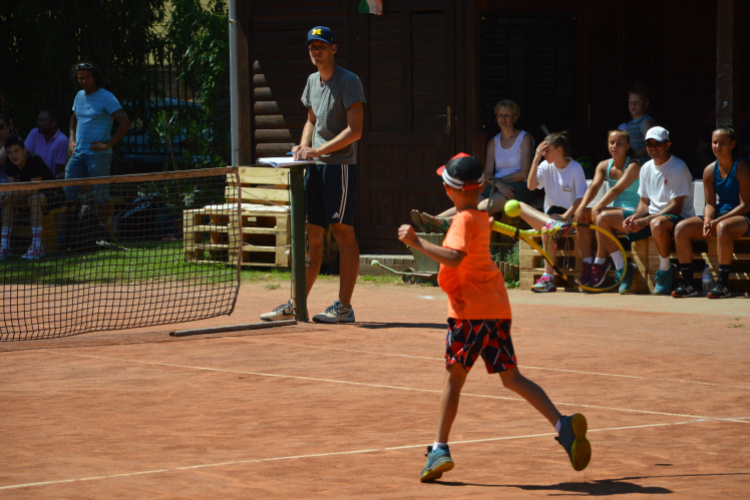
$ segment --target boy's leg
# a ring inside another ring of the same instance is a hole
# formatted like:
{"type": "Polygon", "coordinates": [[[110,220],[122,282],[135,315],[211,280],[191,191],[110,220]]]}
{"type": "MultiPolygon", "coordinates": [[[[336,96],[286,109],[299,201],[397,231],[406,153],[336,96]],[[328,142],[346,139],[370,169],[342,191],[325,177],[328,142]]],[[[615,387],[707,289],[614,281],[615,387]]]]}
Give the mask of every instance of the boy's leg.
{"type": "Polygon", "coordinates": [[[546,418],[551,424],[554,427],[562,416],[551,401],[542,388],[530,380],[521,375],[517,368],[513,368],[499,373],[503,385],[507,388],[517,393],[525,399],[546,418]]]}
{"type": "Polygon", "coordinates": [[[2,219],[2,236],[0,242],[0,261],[4,261],[11,256],[10,241],[12,231],[13,213],[13,204],[9,193],[6,192],[3,200],[2,219]]]}
{"type": "Polygon", "coordinates": [[[447,444],[451,428],[457,414],[461,390],[468,374],[461,363],[455,363],[446,369],[443,393],[441,399],[436,438],[436,443],[445,443],[447,444]]]}

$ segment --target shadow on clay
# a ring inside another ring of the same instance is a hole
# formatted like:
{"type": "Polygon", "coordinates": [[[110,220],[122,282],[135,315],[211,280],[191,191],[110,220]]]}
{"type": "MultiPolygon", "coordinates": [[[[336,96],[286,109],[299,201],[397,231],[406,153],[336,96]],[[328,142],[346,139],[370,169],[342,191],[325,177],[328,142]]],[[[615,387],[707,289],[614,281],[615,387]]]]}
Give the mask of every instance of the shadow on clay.
{"type": "Polygon", "coordinates": [[[351,326],[366,329],[371,329],[375,330],[379,329],[402,328],[427,329],[437,329],[442,331],[447,329],[447,323],[406,323],[402,322],[396,323],[362,322],[352,324],[351,326]]]}

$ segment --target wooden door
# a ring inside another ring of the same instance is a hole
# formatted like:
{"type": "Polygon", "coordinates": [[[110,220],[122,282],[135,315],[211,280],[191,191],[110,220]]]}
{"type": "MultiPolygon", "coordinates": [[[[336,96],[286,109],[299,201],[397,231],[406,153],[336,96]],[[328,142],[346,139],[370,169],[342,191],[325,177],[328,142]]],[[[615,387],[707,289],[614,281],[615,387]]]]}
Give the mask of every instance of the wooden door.
{"type": "Polygon", "coordinates": [[[365,88],[367,103],[359,163],[360,180],[359,227],[360,244],[363,251],[406,251],[397,239],[397,227],[409,221],[409,211],[414,208],[436,214],[451,205],[434,170],[455,154],[454,51],[453,0],[388,0],[386,13],[381,16],[367,16],[366,20],[358,23],[358,72],[365,88]]]}

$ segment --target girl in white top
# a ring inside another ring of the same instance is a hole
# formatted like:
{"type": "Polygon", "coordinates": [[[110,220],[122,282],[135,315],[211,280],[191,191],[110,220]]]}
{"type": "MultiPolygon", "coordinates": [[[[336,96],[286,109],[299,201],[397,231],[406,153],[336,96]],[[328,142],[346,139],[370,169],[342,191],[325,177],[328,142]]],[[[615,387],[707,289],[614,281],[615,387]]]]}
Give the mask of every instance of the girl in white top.
{"type": "MultiPolygon", "coordinates": [[[[488,181],[482,194],[479,199],[478,210],[489,210],[490,215],[501,212],[507,200],[516,199],[520,201],[531,202],[535,196],[527,187],[527,179],[532,160],[533,140],[531,134],[514,127],[520,116],[520,107],[512,100],[502,100],[495,105],[495,113],[500,132],[487,143],[485,161],[485,176],[488,181]],[[494,182],[494,192],[491,202],[489,198],[492,186],[494,182]]],[[[457,211],[453,207],[436,216],[412,210],[412,219],[416,224],[418,219],[424,228],[446,232],[457,211]]]]}
{"type": "MultiPolygon", "coordinates": [[[[586,179],[581,164],[571,158],[569,141],[564,133],[554,133],[547,136],[537,149],[528,177],[528,189],[545,189],[544,209],[545,213],[540,212],[523,202],[520,203],[521,209],[520,217],[536,230],[558,223],[570,223],[587,189],[586,179]]],[[[556,292],[552,265],[545,261],[545,273],[531,289],[535,292],[556,292]]],[[[549,251],[552,261],[556,260],[556,244],[551,242],[549,251]]],[[[546,246],[546,236],[542,239],[546,246]]]]}

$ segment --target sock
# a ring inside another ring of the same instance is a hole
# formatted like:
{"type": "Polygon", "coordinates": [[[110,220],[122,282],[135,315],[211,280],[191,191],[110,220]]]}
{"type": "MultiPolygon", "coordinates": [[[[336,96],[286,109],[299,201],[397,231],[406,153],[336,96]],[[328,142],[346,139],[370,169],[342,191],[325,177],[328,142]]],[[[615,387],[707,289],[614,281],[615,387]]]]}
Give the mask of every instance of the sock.
{"type": "Polygon", "coordinates": [[[718,283],[726,287],[728,286],[728,281],[730,269],[731,265],[725,265],[719,264],[718,279],[718,283]]]}
{"type": "Polygon", "coordinates": [[[606,262],[606,258],[601,258],[597,257],[594,262],[597,265],[602,265],[606,262]]]}
{"type": "Polygon", "coordinates": [[[660,255],[660,263],[659,270],[664,271],[666,271],[670,269],[670,261],[669,257],[661,257],[660,255]]]}
{"type": "Polygon", "coordinates": [[[554,278],[554,275],[550,274],[545,272],[543,275],[543,277],[554,278]]]}
{"type": "Polygon", "coordinates": [[[433,444],[432,449],[433,451],[440,447],[445,448],[449,447],[448,446],[447,443],[438,443],[436,440],[433,444]]]}
{"type": "Polygon", "coordinates": [[[587,264],[592,264],[594,261],[593,257],[587,257],[583,259],[583,262],[587,264]]]}
{"type": "Polygon", "coordinates": [[[555,429],[558,434],[559,434],[562,426],[561,418],[560,418],[555,425],[555,429]]]}
{"type": "Polygon", "coordinates": [[[10,227],[3,227],[2,230],[2,239],[0,243],[0,248],[7,248],[9,245],[9,240],[12,232],[10,227]]]}
{"type": "Polygon", "coordinates": [[[41,246],[42,236],[43,226],[38,226],[40,227],[33,227],[32,230],[33,240],[32,244],[35,248],[39,248],[41,246]]]}
{"type": "Polygon", "coordinates": [[[682,282],[687,285],[693,286],[693,279],[694,279],[692,267],[692,263],[684,264],[680,263],[680,271],[682,275],[682,282]]]}
{"type": "Polygon", "coordinates": [[[624,267],[624,259],[622,254],[619,250],[617,251],[610,253],[610,257],[613,261],[617,270],[623,269],[624,267]]]}

